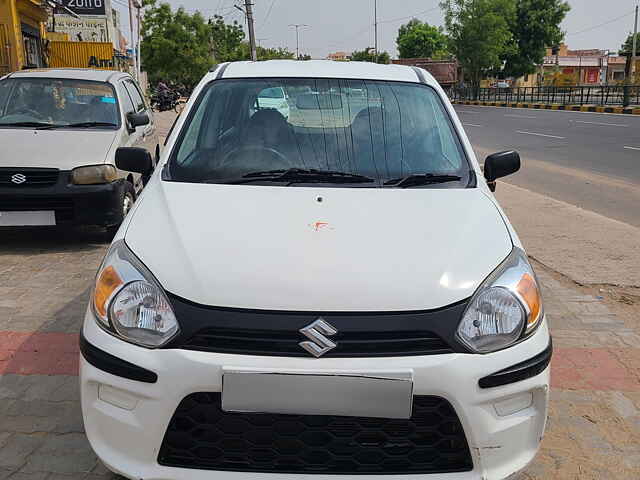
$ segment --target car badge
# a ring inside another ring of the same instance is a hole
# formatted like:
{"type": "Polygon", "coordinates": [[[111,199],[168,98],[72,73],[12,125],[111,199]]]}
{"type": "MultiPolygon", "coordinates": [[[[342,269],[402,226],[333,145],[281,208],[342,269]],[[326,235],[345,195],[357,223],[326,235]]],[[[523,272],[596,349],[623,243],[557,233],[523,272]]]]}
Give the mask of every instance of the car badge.
{"type": "Polygon", "coordinates": [[[319,318],[309,325],[299,330],[300,332],[310,340],[301,342],[298,344],[316,358],[320,357],[331,350],[337,347],[336,343],[327,338],[327,336],[332,336],[338,333],[337,329],[336,329],[322,318],[319,318]]]}

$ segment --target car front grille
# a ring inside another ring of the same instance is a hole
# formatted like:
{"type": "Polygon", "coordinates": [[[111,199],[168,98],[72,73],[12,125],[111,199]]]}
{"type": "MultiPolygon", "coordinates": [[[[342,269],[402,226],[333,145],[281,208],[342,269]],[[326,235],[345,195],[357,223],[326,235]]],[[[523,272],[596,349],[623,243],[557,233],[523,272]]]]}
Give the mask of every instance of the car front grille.
{"type": "Polygon", "coordinates": [[[44,187],[53,185],[57,183],[59,175],[59,169],[37,168],[12,168],[0,168],[0,187],[13,187],[17,189],[21,188],[40,187],[44,187]]]}
{"type": "MultiPolygon", "coordinates": [[[[310,355],[298,345],[306,339],[296,329],[274,330],[219,328],[206,328],[199,331],[180,346],[185,349],[223,353],[278,356],[295,356],[306,357],[310,355]]],[[[437,335],[427,331],[341,331],[330,339],[337,344],[336,348],[326,353],[323,357],[369,357],[425,355],[452,353],[451,347],[437,335]]]]}
{"type": "Polygon", "coordinates": [[[74,204],[72,199],[56,196],[26,196],[12,195],[10,196],[0,196],[0,211],[55,211],[56,222],[72,221],[74,216],[74,204]]]}
{"type": "Polygon", "coordinates": [[[473,466],[467,441],[461,424],[452,406],[443,398],[432,396],[414,396],[412,417],[407,420],[330,416],[231,413],[221,410],[221,393],[196,393],[188,396],[182,401],[171,419],[157,460],[163,466],[213,470],[249,472],[311,474],[425,474],[470,471],[473,466]]]}

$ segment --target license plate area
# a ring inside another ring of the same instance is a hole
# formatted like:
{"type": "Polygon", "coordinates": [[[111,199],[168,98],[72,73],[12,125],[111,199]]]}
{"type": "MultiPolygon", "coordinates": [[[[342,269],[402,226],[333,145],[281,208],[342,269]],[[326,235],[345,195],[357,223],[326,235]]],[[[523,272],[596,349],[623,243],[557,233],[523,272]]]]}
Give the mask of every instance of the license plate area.
{"type": "Polygon", "coordinates": [[[56,226],[55,211],[0,211],[0,226],[56,226]]]}
{"type": "Polygon", "coordinates": [[[304,374],[225,370],[223,374],[222,409],[228,412],[244,412],[305,415],[323,415],[407,419],[412,416],[413,384],[411,371],[380,375],[331,373],[304,374]]]}

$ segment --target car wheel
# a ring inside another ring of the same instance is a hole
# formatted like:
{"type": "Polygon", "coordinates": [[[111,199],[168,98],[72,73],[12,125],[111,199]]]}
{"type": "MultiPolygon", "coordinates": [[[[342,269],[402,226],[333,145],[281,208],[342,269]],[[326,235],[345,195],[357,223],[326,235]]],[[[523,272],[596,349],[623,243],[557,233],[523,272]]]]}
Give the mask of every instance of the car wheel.
{"type": "MultiPolygon", "coordinates": [[[[122,213],[122,219],[124,219],[134,205],[136,196],[134,187],[132,183],[128,181],[125,181],[124,190],[121,203],[122,213]]],[[[109,226],[107,228],[107,236],[111,238],[115,235],[121,224],[109,226]]]]}

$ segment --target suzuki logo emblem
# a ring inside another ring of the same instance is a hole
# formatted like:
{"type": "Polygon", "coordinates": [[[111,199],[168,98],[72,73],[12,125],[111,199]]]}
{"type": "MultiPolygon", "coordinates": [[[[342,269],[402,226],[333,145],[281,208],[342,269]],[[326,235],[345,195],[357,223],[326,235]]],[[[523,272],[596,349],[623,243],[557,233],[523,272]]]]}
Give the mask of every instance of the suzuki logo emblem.
{"type": "Polygon", "coordinates": [[[309,325],[299,330],[299,331],[310,340],[301,342],[298,344],[312,355],[317,358],[323,355],[329,351],[337,347],[337,344],[328,339],[327,336],[334,336],[338,331],[331,325],[322,318],[319,318],[309,325]]]}
{"type": "Polygon", "coordinates": [[[17,173],[19,174],[15,174],[11,177],[11,181],[16,184],[20,184],[24,183],[27,179],[27,177],[25,175],[21,174],[17,173]]]}

